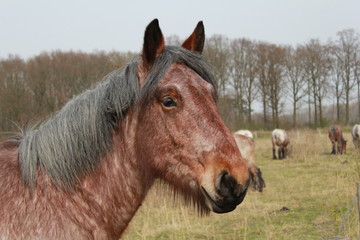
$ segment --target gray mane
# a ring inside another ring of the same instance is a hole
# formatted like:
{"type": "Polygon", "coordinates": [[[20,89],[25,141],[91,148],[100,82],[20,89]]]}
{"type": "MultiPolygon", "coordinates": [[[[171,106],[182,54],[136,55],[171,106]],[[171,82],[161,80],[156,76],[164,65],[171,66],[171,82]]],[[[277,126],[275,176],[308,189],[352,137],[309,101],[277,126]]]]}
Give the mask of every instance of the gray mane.
{"type": "Polygon", "coordinates": [[[187,65],[207,81],[216,86],[212,76],[200,54],[194,53],[178,47],[168,46],[156,60],[148,75],[144,86],[140,91],[139,81],[137,75],[137,60],[131,63],[125,67],[114,71],[105,77],[103,81],[92,90],[88,90],[72,99],[59,111],[52,117],[38,127],[38,129],[25,131],[21,140],[19,148],[19,158],[23,183],[31,188],[35,187],[36,175],[39,169],[47,174],[55,185],[71,190],[84,174],[91,173],[97,166],[102,157],[112,149],[112,137],[116,128],[131,106],[138,104],[144,104],[151,99],[158,83],[162,78],[171,64],[177,62],[187,65]]]}

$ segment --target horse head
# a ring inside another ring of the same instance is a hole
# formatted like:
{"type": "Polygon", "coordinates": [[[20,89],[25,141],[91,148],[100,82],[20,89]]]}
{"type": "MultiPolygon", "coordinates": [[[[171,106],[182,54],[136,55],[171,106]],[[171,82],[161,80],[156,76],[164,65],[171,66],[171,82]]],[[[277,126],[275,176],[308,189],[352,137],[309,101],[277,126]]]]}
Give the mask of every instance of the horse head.
{"type": "Polygon", "coordinates": [[[141,60],[138,67],[138,72],[141,89],[141,103],[138,109],[138,127],[136,137],[137,141],[146,142],[146,144],[138,144],[137,154],[139,158],[154,173],[155,177],[162,179],[171,185],[187,199],[197,204],[204,213],[210,210],[219,213],[229,212],[242,202],[245,196],[249,182],[249,176],[246,164],[242,158],[232,135],[222,120],[216,108],[216,91],[215,82],[208,70],[201,54],[205,38],[203,22],[199,22],[192,34],[184,42],[181,47],[165,47],[164,39],[156,19],[146,27],[141,60]],[[160,79],[155,88],[150,87],[155,78],[160,79]],[[168,64],[166,71],[159,70],[168,64]]]}

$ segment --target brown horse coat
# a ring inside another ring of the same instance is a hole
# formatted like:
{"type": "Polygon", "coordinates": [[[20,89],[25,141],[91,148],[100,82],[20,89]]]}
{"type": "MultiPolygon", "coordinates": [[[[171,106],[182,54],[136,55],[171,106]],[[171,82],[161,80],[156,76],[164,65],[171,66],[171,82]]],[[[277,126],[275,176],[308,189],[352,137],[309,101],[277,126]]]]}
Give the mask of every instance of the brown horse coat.
{"type": "Polygon", "coordinates": [[[0,143],[0,239],[119,239],[121,235],[140,206],[153,183],[158,178],[170,184],[191,205],[195,205],[201,213],[215,212],[222,213],[234,210],[244,199],[249,183],[248,169],[229,130],[221,119],[216,107],[216,93],[215,82],[201,54],[205,38],[203,25],[201,21],[182,47],[166,46],[156,18],[146,28],[142,53],[140,59],[131,63],[127,66],[110,74],[95,88],[87,91],[69,101],[59,112],[35,129],[30,129],[17,136],[0,143]]]}
{"type": "Polygon", "coordinates": [[[332,149],[331,154],[342,154],[346,153],[346,145],[347,141],[343,138],[341,127],[338,125],[331,125],[328,129],[328,135],[330,140],[332,144],[332,149]]]}

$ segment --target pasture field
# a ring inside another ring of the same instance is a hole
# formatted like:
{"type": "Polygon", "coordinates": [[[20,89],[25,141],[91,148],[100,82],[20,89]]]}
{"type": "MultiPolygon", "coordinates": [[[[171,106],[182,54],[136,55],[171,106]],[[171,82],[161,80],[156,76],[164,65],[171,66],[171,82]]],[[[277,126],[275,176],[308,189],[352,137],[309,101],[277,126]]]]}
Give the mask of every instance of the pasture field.
{"type": "MultiPolygon", "coordinates": [[[[262,193],[250,191],[244,201],[235,211],[225,214],[210,213],[210,215],[202,217],[197,214],[193,207],[185,205],[181,200],[175,199],[166,185],[155,184],[148,195],[142,206],[134,217],[122,238],[126,240],[141,239],[183,239],[210,239],[214,240],[257,239],[322,239],[337,236],[346,214],[356,195],[356,183],[360,181],[360,154],[355,151],[349,130],[344,133],[344,137],[348,140],[346,155],[331,155],[331,144],[327,135],[327,128],[318,130],[298,130],[288,131],[293,147],[292,156],[284,160],[272,160],[270,132],[256,132],[255,142],[256,146],[256,163],[261,169],[267,186],[262,193]]],[[[347,236],[351,239],[357,239],[360,232],[359,216],[356,202],[340,235],[347,236]]]]}

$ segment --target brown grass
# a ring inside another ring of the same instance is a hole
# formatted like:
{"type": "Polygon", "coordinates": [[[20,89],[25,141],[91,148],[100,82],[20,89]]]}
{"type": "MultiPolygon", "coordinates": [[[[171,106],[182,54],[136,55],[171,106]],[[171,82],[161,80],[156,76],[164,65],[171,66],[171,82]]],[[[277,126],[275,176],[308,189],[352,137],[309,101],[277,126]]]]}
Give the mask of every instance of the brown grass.
{"type": "Polygon", "coordinates": [[[152,189],[141,207],[130,224],[123,238],[128,240],[133,239],[220,239],[228,240],[233,239],[319,239],[338,235],[347,236],[351,239],[357,239],[360,229],[356,203],[353,209],[343,231],[339,234],[339,229],[356,194],[356,183],[360,182],[359,173],[360,154],[356,152],[352,144],[350,134],[345,132],[345,137],[348,141],[348,150],[346,155],[338,156],[330,155],[331,145],[328,139],[326,130],[321,129],[316,131],[310,130],[289,131],[293,149],[291,157],[285,160],[272,160],[270,133],[263,132],[255,139],[256,147],[256,163],[261,169],[267,185],[263,193],[249,192],[243,203],[233,212],[226,214],[220,214],[211,213],[210,216],[200,217],[196,214],[193,208],[186,206],[179,200],[174,200],[169,191],[164,191],[165,185],[156,184],[152,189]]]}

